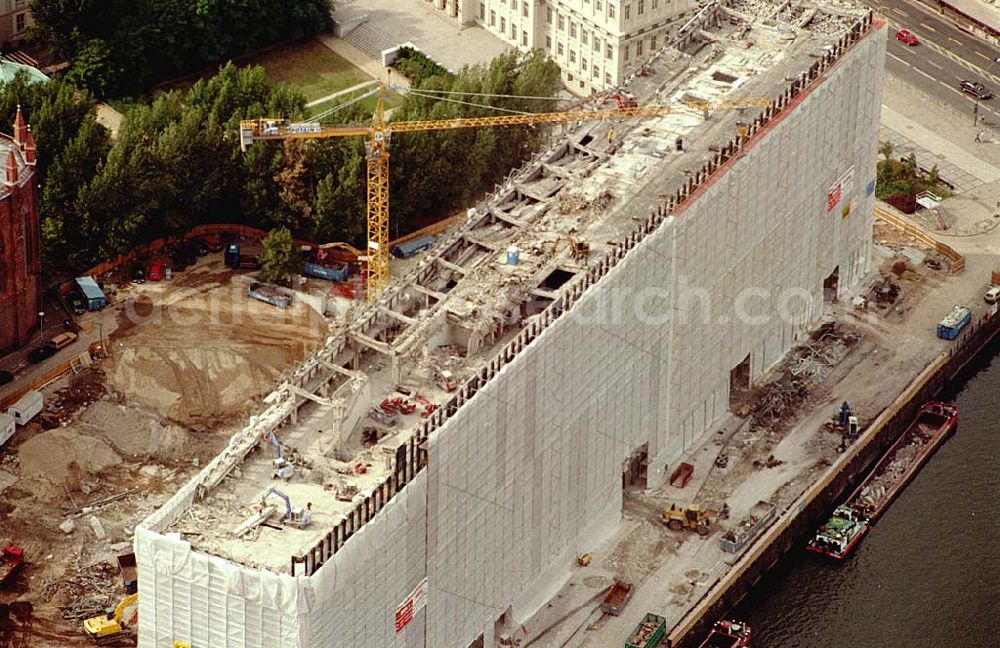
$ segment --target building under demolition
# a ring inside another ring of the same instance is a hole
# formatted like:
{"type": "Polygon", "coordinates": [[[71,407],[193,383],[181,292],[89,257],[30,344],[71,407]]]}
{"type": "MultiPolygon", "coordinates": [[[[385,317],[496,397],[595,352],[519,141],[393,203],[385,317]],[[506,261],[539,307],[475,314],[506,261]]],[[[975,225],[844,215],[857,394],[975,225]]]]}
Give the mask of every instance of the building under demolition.
{"type": "Polygon", "coordinates": [[[196,648],[353,646],[460,647],[493,644],[496,626],[530,616],[565,581],[575,555],[593,549],[621,517],[623,482],[657,485],[763,371],[778,361],[824,305],[860,280],[868,268],[885,40],[885,26],[854,4],[720,0],[703,8],[627,87],[640,102],[678,105],[662,118],[577,124],[513,176],[373,303],[349,321],[275,390],[227,448],[136,530],[135,547],[140,573],[139,646],[152,648],[183,640],[196,648]],[[753,98],[766,98],[766,105],[746,107],[753,98]]]}

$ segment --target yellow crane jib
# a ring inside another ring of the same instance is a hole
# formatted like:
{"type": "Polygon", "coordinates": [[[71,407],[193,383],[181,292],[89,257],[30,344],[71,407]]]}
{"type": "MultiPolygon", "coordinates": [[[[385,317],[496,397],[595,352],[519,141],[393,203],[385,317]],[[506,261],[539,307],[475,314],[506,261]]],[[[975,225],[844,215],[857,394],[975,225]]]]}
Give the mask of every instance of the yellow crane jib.
{"type": "Polygon", "coordinates": [[[707,115],[710,110],[735,109],[769,105],[770,99],[766,97],[721,100],[717,102],[683,101],[676,104],[639,106],[629,102],[622,102],[616,107],[607,109],[579,110],[526,114],[509,114],[493,116],[386,122],[383,99],[379,96],[370,125],[323,125],[317,122],[291,122],[281,118],[264,118],[240,121],[240,147],[245,151],[254,141],[284,139],[316,139],[351,136],[366,136],[368,241],[367,246],[367,296],[370,302],[380,295],[389,278],[389,227],[389,144],[393,133],[433,131],[532,124],[598,121],[626,118],[649,118],[665,115],[678,110],[700,110],[707,115]]]}

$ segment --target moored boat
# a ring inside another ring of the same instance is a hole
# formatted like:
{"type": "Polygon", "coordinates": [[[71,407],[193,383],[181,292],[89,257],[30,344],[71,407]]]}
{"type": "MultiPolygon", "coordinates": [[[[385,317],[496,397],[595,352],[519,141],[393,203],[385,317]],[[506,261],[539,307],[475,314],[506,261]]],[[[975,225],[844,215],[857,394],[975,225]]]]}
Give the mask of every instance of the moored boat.
{"type": "Polygon", "coordinates": [[[728,620],[723,620],[715,623],[706,640],[701,644],[700,648],[749,648],[753,630],[747,624],[728,620]]]}
{"type": "Polygon", "coordinates": [[[861,484],[842,505],[838,506],[831,517],[808,543],[807,549],[842,561],[853,549],[858,542],[957,425],[958,409],[953,405],[932,401],[921,407],[916,418],[883,456],[861,484]]]}

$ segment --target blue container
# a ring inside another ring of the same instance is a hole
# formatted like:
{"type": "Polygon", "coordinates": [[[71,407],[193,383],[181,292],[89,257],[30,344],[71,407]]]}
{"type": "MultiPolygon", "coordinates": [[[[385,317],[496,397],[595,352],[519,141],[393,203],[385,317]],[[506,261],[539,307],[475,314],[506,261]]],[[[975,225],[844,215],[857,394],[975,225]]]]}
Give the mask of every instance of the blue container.
{"type": "Polygon", "coordinates": [[[507,265],[517,265],[519,261],[519,251],[517,247],[512,245],[507,250],[507,265]]]}

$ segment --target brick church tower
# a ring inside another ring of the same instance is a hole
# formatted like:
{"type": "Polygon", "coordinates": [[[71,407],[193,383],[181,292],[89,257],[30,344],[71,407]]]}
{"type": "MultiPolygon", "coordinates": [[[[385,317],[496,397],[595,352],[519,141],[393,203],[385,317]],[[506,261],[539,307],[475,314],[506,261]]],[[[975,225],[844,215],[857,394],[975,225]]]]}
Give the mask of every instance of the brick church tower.
{"type": "Polygon", "coordinates": [[[0,135],[0,156],[5,168],[0,185],[0,355],[27,344],[39,323],[42,287],[41,276],[40,227],[36,182],[34,176],[36,161],[36,149],[30,126],[25,123],[19,105],[14,124],[14,138],[0,135]]]}

